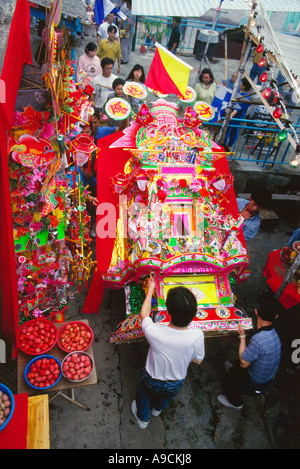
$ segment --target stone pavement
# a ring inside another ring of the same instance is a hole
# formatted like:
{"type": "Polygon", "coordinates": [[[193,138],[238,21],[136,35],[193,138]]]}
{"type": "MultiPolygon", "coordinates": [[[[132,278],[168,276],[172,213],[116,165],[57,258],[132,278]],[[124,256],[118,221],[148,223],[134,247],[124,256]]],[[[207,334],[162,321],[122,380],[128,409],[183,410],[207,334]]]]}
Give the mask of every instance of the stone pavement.
{"type": "MultiPolygon", "coordinates": [[[[59,396],[50,403],[50,439],[51,449],[106,449],[108,455],[114,455],[118,449],[131,450],[131,454],[138,450],[175,450],[214,449],[290,449],[299,448],[299,366],[291,362],[292,340],[299,337],[299,310],[285,310],[281,312],[277,327],[283,346],[282,362],[273,387],[262,399],[245,397],[243,410],[239,411],[223,407],[216,399],[217,394],[222,391],[223,363],[225,359],[236,360],[238,355],[238,340],[234,335],[206,339],[206,357],[201,365],[190,364],[184,388],[159,417],[152,417],[147,429],[140,431],[130,410],[131,402],[134,398],[139,372],[144,365],[147,352],[147,343],[143,341],[129,344],[113,345],[109,343],[110,334],[125,317],[124,291],[114,290],[105,290],[99,314],[83,315],[82,308],[88,291],[84,290],[72,299],[65,320],[88,319],[94,332],[94,354],[98,380],[96,385],[76,389],[75,398],[92,409],[88,412],[59,396]]],[[[262,274],[269,252],[284,245],[298,222],[297,216],[286,209],[285,214],[275,226],[263,225],[255,239],[248,243],[251,275],[247,281],[234,289],[237,300],[236,305],[246,310],[249,315],[253,316],[256,295],[267,287],[266,280],[262,274]]],[[[128,64],[121,69],[121,76],[125,78],[134,64],[141,63],[148,72],[153,52],[145,54],[132,53],[128,64]]],[[[11,380],[12,389],[16,389],[15,364],[0,365],[7,378],[11,380]]],[[[217,79],[222,79],[224,62],[220,61],[212,66],[217,79]]],[[[85,37],[82,41],[79,37],[78,51],[82,50],[91,37],[85,37]]],[[[197,67],[198,61],[187,57],[187,62],[197,67]]]]}

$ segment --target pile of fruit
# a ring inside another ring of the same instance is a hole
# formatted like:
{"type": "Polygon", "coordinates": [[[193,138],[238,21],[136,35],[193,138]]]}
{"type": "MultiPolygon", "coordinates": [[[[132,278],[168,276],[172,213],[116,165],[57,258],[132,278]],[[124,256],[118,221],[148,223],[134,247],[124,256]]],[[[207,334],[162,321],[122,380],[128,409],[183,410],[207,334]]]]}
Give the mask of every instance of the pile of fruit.
{"type": "Polygon", "coordinates": [[[79,353],[74,352],[66,356],[62,364],[62,373],[68,380],[73,381],[81,381],[87,379],[92,372],[93,366],[92,358],[85,352],[79,353]]]}
{"type": "Polygon", "coordinates": [[[59,332],[59,338],[58,342],[60,346],[63,350],[68,352],[79,351],[83,351],[87,349],[91,345],[93,338],[93,334],[91,328],[87,325],[81,322],[71,322],[62,327],[59,332]]]}
{"type": "Polygon", "coordinates": [[[281,252],[281,256],[284,261],[290,263],[294,262],[295,259],[297,255],[297,252],[293,248],[288,246],[284,246],[281,252]]]}
{"type": "Polygon", "coordinates": [[[44,319],[34,319],[26,323],[20,328],[19,339],[19,345],[22,351],[28,354],[42,354],[52,349],[56,343],[57,337],[57,329],[53,323],[44,319]]]}
{"type": "Polygon", "coordinates": [[[3,425],[8,418],[10,414],[11,410],[11,404],[10,397],[6,394],[0,390],[0,427],[3,425]]]}
{"type": "Polygon", "coordinates": [[[41,357],[33,361],[29,367],[26,377],[29,383],[33,386],[37,388],[44,388],[52,386],[59,380],[61,372],[60,368],[60,364],[53,358],[48,358],[41,356],[41,357]]]}

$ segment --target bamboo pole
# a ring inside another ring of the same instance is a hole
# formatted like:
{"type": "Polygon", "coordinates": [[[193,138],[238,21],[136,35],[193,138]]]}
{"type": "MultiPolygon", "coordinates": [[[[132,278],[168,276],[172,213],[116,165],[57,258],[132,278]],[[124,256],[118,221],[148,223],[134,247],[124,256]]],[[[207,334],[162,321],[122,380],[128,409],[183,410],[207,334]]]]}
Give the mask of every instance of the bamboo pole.
{"type": "Polygon", "coordinates": [[[254,2],[252,2],[251,12],[250,13],[245,33],[245,36],[242,48],[241,56],[239,66],[237,79],[235,83],[230,102],[226,112],[224,120],[220,130],[217,135],[216,139],[216,143],[223,144],[231,115],[233,108],[234,100],[239,89],[241,80],[244,73],[245,66],[247,62],[250,53],[251,45],[250,30],[252,21],[254,16],[254,2]]]}
{"type": "Polygon", "coordinates": [[[228,38],[227,34],[225,34],[224,39],[224,49],[225,67],[224,71],[225,85],[227,88],[227,68],[228,52],[227,48],[228,44],[228,38]]]}

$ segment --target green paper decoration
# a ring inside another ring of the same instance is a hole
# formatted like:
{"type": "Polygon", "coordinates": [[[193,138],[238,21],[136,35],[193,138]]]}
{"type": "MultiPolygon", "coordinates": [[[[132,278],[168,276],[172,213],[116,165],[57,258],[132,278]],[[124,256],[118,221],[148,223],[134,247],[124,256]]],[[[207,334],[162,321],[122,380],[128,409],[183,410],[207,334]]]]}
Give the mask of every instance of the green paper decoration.
{"type": "Polygon", "coordinates": [[[136,283],[131,286],[131,287],[129,299],[129,302],[132,314],[139,314],[141,310],[143,303],[145,299],[145,292],[141,285],[136,283]]]}

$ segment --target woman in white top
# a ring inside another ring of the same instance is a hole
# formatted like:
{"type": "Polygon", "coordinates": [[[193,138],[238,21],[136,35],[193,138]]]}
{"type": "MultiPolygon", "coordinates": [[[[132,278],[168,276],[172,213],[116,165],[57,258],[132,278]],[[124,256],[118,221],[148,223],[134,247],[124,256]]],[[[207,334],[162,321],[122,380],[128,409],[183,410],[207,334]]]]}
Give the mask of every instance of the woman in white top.
{"type": "Polygon", "coordinates": [[[169,290],[166,301],[167,311],[171,318],[168,326],[154,323],[150,317],[152,296],[155,286],[154,280],[150,277],[148,291],[141,311],[142,327],[145,337],[150,345],[145,366],[140,375],[136,398],[132,403],[131,408],[141,430],[147,427],[150,419],[150,402],[153,401],[152,415],[157,416],[168,405],[172,398],[176,396],[183,386],[190,362],[201,363],[204,357],[204,333],[199,329],[187,327],[195,316],[197,311],[197,302],[195,297],[189,289],[184,287],[177,287],[169,290]]]}

